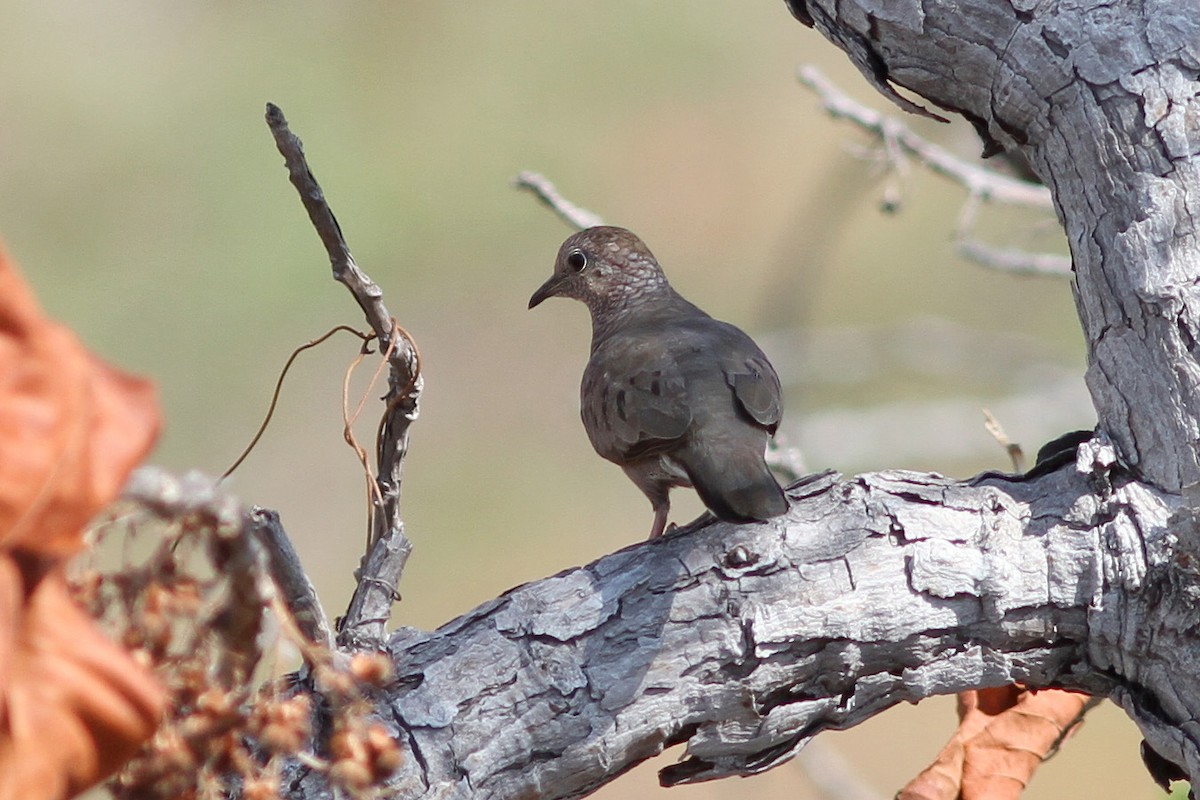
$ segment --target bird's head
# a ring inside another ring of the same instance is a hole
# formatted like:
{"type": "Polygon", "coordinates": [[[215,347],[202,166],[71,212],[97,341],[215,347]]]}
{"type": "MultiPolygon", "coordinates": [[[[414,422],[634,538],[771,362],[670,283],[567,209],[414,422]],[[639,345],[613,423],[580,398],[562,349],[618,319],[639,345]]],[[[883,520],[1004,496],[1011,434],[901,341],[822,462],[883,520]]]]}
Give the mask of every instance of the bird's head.
{"type": "Polygon", "coordinates": [[[670,290],[663,272],[651,252],[637,236],[626,229],[608,226],[599,226],[584,230],[569,237],[560,247],[552,276],[530,297],[529,308],[533,308],[549,297],[558,296],[574,298],[587,304],[593,312],[616,308],[670,290]]]}

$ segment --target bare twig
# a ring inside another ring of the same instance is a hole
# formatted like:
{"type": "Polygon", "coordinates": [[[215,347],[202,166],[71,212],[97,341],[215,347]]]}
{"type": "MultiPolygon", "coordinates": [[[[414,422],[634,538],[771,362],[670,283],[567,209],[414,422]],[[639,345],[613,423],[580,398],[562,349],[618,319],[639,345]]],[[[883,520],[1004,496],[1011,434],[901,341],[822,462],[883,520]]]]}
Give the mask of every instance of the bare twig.
{"type": "Polygon", "coordinates": [[[1000,422],[988,409],[984,408],[982,412],[984,416],[986,431],[1004,448],[1012,463],[1014,473],[1021,473],[1025,471],[1024,464],[1025,459],[1023,450],[1020,444],[1012,441],[1004,430],[1000,422]]]}
{"type": "Polygon", "coordinates": [[[563,197],[549,180],[535,172],[523,171],[512,180],[514,186],[531,192],[568,224],[579,230],[602,225],[603,221],[599,215],[575,205],[563,197]]]}
{"type": "Polygon", "coordinates": [[[986,267],[1017,274],[1069,277],[1072,271],[1072,262],[1069,257],[1046,253],[1037,253],[1011,248],[1002,248],[983,243],[974,237],[972,233],[979,208],[987,200],[984,195],[972,193],[967,198],[960,213],[955,232],[955,242],[960,255],[986,267]]]}
{"type": "Polygon", "coordinates": [[[307,640],[332,651],[334,647],[332,631],[314,588],[302,566],[300,559],[282,526],[277,511],[254,506],[249,515],[249,529],[263,545],[266,552],[270,571],[300,634],[307,640]]]}
{"type": "Polygon", "coordinates": [[[167,518],[179,518],[191,516],[213,521],[215,525],[225,528],[241,527],[243,512],[237,500],[219,482],[199,472],[191,471],[179,477],[157,467],[143,465],[132,473],[122,492],[122,498],[143,506],[155,514],[167,518]]]}
{"type": "Polygon", "coordinates": [[[1043,186],[1009,177],[964,161],[917,135],[899,122],[853,100],[810,64],[799,69],[798,74],[800,82],[818,94],[825,109],[832,117],[850,120],[861,128],[880,137],[888,148],[894,146],[916,158],[934,171],[963,185],[971,193],[1006,204],[1053,210],[1050,192],[1043,186]]]}
{"type": "Polygon", "coordinates": [[[418,402],[423,384],[418,351],[407,333],[397,325],[383,302],[381,289],[357,266],[337,222],[305,158],[301,141],[290,130],[281,109],[268,103],[265,118],[289,171],[290,177],[329,256],[335,279],[344,284],[351,292],[378,337],[382,350],[389,353],[389,387],[377,442],[377,482],[379,490],[370,537],[372,545],[364,557],[355,594],[339,627],[340,645],[373,645],[379,643],[411,545],[404,533],[399,507],[404,458],[408,447],[408,428],[418,415],[418,402]]]}
{"type": "Polygon", "coordinates": [[[1069,277],[1072,273],[1072,262],[1069,257],[1046,253],[1034,253],[1013,248],[998,248],[972,239],[960,238],[957,243],[959,254],[983,266],[1002,271],[1025,275],[1069,277]]]}
{"type": "MultiPolygon", "coordinates": [[[[963,160],[914,133],[901,123],[853,100],[830,81],[814,66],[804,66],[797,72],[800,82],[817,93],[826,111],[835,118],[847,120],[880,139],[887,162],[903,176],[909,167],[905,155],[915,158],[931,170],[962,185],[968,191],[968,201],[960,218],[955,239],[961,255],[989,268],[1024,274],[1063,276],[1071,273],[1071,259],[1059,255],[1002,249],[976,241],[971,234],[978,204],[989,202],[1053,211],[1053,203],[1049,190],[1037,184],[1010,177],[963,160]]],[[[900,191],[890,183],[885,189],[884,210],[895,211],[900,191]]]]}

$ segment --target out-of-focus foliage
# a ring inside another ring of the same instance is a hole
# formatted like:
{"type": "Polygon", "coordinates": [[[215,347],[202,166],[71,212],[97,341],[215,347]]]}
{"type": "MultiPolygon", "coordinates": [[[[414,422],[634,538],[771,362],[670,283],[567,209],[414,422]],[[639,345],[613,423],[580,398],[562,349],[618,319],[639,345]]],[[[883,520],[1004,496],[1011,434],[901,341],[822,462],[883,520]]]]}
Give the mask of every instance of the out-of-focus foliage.
{"type": "Polygon", "coordinates": [[[345,797],[364,800],[380,796],[379,786],[404,762],[404,749],[375,716],[370,696],[391,679],[393,662],[381,653],[334,654],[324,642],[313,641],[284,600],[286,596],[246,509],[204,477],[177,479],[159,470],[145,469],[132,480],[133,487],[92,526],[92,539],[100,545],[77,564],[74,591],[110,634],[151,669],[165,691],[167,710],[150,739],[106,787],[117,800],[145,800],[230,797],[236,792],[247,800],[275,800],[280,797],[284,760],[297,759],[321,773],[345,797]],[[283,652],[303,654],[306,675],[276,676],[283,652]],[[320,714],[331,733],[314,742],[311,723],[320,714]],[[314,688],[322,697],[317,708],[307,690],[314,688]]]}
{"type": "Polygon", "coordinates": [[[66,560],[84,548],[84,529],[89,519],[114,499],[133,468],[152,446],[162,420],[151,383],[116,369],[90,353],[69,328],[47,318],[9,257],[0,249],[0,780],[0,799],[56,800],[72,796],[117,770],[154,730],[165,704],[164,690],[130,651],[105,638],[93,619],[71,598],[64,575],[66,560]]]}

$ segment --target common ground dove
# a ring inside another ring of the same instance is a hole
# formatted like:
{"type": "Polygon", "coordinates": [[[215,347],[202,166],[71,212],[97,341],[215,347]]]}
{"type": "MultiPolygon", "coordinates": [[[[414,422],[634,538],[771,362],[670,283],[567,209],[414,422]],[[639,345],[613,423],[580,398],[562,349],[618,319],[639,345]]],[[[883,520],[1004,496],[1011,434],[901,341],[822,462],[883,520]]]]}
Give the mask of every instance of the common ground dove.
{"type": "Polygon", "coordinates": [[[788,501],[765,463],[764,451],[781,418],[781,384],[769,361],[749,336],[735,326],[714,319],[674,291],[653,255],[638,237],[623,228],[600,226],[570,236],[560,248],[552,276],[530,297],[530,309],[552,296],[574,297],[590,309],[593,331],[590,357],[581,384],[581,417],[595,452],[620,466],[649,499],[655,514],[649,539],[663,534],[669,511],[669,490],[676,486],[693,486],[709,510],[724,521],[747,522],[775,517],[787,511],[788,501]]]}

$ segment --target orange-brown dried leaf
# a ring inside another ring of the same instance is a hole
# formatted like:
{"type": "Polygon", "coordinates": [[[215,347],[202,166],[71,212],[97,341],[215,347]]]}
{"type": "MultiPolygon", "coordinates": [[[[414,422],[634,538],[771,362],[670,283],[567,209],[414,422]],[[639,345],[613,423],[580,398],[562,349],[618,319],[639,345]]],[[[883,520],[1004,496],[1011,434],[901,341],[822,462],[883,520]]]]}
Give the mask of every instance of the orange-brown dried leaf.
{"type": "Polygon", "coordinates": [[[1084,695],[1058,690],[1030,691],[1018,685],[962,692],[958,696],[959,727],[933,763],[905,786],[897,796],[898,800],[1013,800],[1019,798],[1038,766],[1078,724],[1088,698],[1084,695]]]}
{"type": "Polygon", "coordinates": [[[97,511],[115,497],[133,467],[143,458],[157,436],[160,420],[154,389],[150,383],[113,369],[89,353],[70,330],[44,316],[32,294],[6,255],[0,250],[0,547],[62,557],[78,551],[84,526],[97,511]]]}
{"type": "MultiPolygon", "coordinates": [[[[135,666],[128,654],[102,636],[93,622],[71,599],[61,569],[40,577],[24,597],[16,629],[5,628],[5,639],[14,645],[3,687],[5,728],[0,738],[0,798],[58,798],[75,794],[121,766],[153,731],[163,709],[163,696],[156,683],[135,666]]],[[[0,595],[5,599],[4,622],[11,622],[12,583],[26,580],[12,556],[0,555],[0,595]]]]}
{"type": "Polygon", "coordinates": [[[118,768],[156,725],[164,700],[157,683],[123,651],[101,635],[93,622],[68,596],[61,563],[82,547],[82,531],[88,520],[115,497],[132,469],[152,445],[161,422],[152,385],[111,368],[86,351],[70,330],[46,318],[8,257],[0,249],[0,799],[49,800],[77,792],[118,768]]]}

